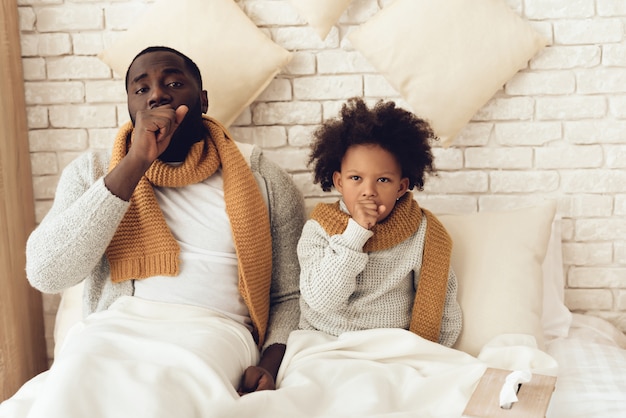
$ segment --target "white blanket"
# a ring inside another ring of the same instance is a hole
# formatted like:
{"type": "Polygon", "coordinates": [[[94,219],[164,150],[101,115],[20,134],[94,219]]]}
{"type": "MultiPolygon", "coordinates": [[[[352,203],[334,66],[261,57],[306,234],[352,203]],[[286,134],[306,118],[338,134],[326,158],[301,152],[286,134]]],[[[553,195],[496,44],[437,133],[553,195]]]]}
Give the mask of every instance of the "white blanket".
{"type": "Polygon", "coordinates": [[[379,329],[346,333],[337,338],[317,332],[299,331],[292,333],[278,377],[279,389],[249,394],[240,398],[235,389],[241,370],[257,360],[254,345],[245,328],[200,308],[168,307],[124,297],[105,313],[93,315],[72,331],[52,369],[28,382],[14,397],[0,405],[0,417],[161,417],[351,417],[380,416],[459,417],[485,368],[528,369],[536,373],[555,374],[557,365],[553,358],[536,348],[534,338],[523,335],[502,335],[493,340],[477,357],[427,341],[407,331],[395,329],[379,329]]]}

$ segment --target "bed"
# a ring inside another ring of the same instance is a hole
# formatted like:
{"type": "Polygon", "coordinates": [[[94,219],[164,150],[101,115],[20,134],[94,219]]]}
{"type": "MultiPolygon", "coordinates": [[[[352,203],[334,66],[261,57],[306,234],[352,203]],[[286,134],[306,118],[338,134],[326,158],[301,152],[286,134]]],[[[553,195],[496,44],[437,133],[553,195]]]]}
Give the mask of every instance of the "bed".
{"type": "MultiPolygon", "coordinates": [[[[556,385],[545,415],[552,418],[624,417],[626,406],[626,336],[603,318],[569,312],[563,301],[564,282],[560,224],[555,202],[538,202],[535,206],[500,212],[438,215],[455,241],[452,262],[459,279],[459,299],[464,315],[464,328],[455,348],[442,347],[402,330],[382,329],[345,334],[336,339],[314,332],[294,331],[278,377],[278,390],[239,397],[231,381],[211,372],[211,358],[197,341],[182,348],[165,340],[155,346],[150,343],[161,335],[144,333],[144,340],[129,332],[116,315],[138,310],[147,315],[154,308],[131,299],[122,297],[107,319],[108,330],[95,330],[103,347],[76,343],[89,318],[82,320],[81,285],[64,291],[56,319],[53,367],[26,382],[11,398],[0,404],[0,417],[134,416],[229,417],[237,416],[336,417],[460,417],[486,369],[529,370],[538,375],[556,376],[556,385]],[[100,385],[87,391],[58,393],[52,383],[70,375],[67,370],[78,367],[85,373],[97,372],[103,378],[100,385]],[[118,341],[128,341],[144,349],[127,358],[113,358],[118,341]],[[122,386],[130,395],[127,400],[99,395],[110,386],[122,386]],[[71,363],[72,349],[97,353],[84,364],[71,363]],[[134,367],[147,356],[156,359],[147,366],[134,367]]],[[[456,23],[439,25],[440,1],[397,0],[350,34],[350,42],[416,111],[432,120],[443,145],[447,147],[475,112],[547,42],[500,1],[479,2],[485,7],[477,14],[477,2],[446,0],[447,5],[458,12],[456,23]],[[422,39],[421,30],[428,34],[428,42],[398,42],[402,39],[422,39]],[[462,42],[454,42],[447,27],[456,27],[462,42]],[[429,52],[433,50],[450,50],[455,59],[429,52]],[[434,77],[449,67],[456,77],[434,77]],[[448,66],[451,61],[460,63],[462,70],[448,66]],[[486,34],[475,28],[487,28],[486,34]]],[[[153,7],[99,57],[119,74],[123,74],[131,57],[148,44],[163,43],[181,50],[198,62],[210,94],[211,114],[228,125],[260,94],[291,59],[290,53],[269,40],[231,0],[180,0],[174,9],[166,1],[156,0],[153,7]],[[152,31],[172,19],[187,22],[176,31],[152,31]],[[214,65],[219,62],[235,63],[230,67],[214,65]],[[235,85],[238,91],[223,90],[235,85]]],[[[345,0],[293,0],[322,39],[351,1],[345,0]],[[316,20],[322,2],[336,10],[332,17],[316,20]]],[[[183,335],[198,311],[180,306],[161,307],[180,318],[165,329],[183,335]]],[[[141,323],[140,330],[150,329],[148,323],[141,323]]],[[[215,319],[203,314],[201,321],[215,319]]]]}
{"type": "MultiPolygon", "coordinates": [[[[119,416],[130,408],[132,416],[154,416],[157,410],[165,416],[266,416],[315,417],[380,416],[460,417],[487,367],[530,372],[537,375],[556,376],[556,386],[548,407],[546,417],[623,417],[626,404],[626,336],[603,318],[569,312],[563,303],[563,278],[560,237],[560,219],[555,213],[555,202],[547,201],[535,206],[502,212],[439,215],[455,241],[452,262],[459,279],[459,300],[464,313],[464,329],[454,348],[447,348],[423,339],[405,330],[379,329],[344,334],[337,338],[314,332],[296,330],[290,337],[287,352],[278,376],[278,390],[252,394],[239,398],[231,381],[210,371],[211,358],[196,341],[182,350],[164,341],[153,346],[150,321],[139,325],[147,339],[139,340],[115,315],[98,334],[98,345],[70,344],[83,327],[80,285],[64,292],[59,309],[55,329],[55,356],[61,360],[71,356],[71,350],[87,350],[96,354],[86,363],[78,365],[63,360],[29,381],[11,398],[0,405],[0,417],[47,416],[70,416],[77,411],[88,410],[90,416],[119,416]],[[75,393],[59,394],[46,383],[56,371],[57,377],[73,367],[103,377],[103,386],[122,385],[134,394],[128,399],[102,403],[101,386],[77,397],[75,393]],[[109,356],[108,347],[113,351],[120,342],[136,344],[136,357],[113,358],[109,356]],[[132,366],[147,357],[157,359],[141,367],[132,366]],[[58,406],[54,400],[59,395],[72,401],[58,406]],[[42,413],[35,399],[49,399],[42,413]],[[116,335],[107,341],[105,334],[116,335]]],[[[158,325],[184,336],[189,321],[184,306],[170,306],[171,313],[178,314],[181,321],[158,325]]],[[[114,310],[124,311],[124,305],[134,298],[124,297],[114,310]]],[[[152,308],[128,304],[134,310],[152,308]]]]}

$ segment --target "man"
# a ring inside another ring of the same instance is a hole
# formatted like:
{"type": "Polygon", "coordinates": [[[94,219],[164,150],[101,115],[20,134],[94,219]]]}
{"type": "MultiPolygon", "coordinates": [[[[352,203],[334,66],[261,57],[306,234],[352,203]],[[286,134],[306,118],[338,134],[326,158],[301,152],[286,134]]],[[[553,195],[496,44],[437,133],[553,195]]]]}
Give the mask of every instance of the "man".
{"type": "MultiPolygon", "coordinates": [[[[289,176],[263,156],[258,148],[235,143],[219,122],[202,115],[208,110],[208,100],[197,66],[185,55],[167,47],[150,47],[139,53],[132,62],[125,77],[131,123],[121,128],[110,156],[92,151],[80,157],[65,169],[60,179],[54,204],[27,243],[27,276],[32,285],[43,292],[59,292],[85,279],[84,314],[105,312],[123,298],[133,297],[129,303],[164,303],[199,306],[228,319],[233,327],[244,327],[262,352],[258,363],[235,358],[235,354],[219,359],[230,370],[239,370],[236,385],[240,395],[266,389],[273,389],[289,332],[297,327],[299,312],[298,266],[295,249],[305,219],[302,198],[289,176]]],[[[212,352],[229,352],[236,340],[222,346],[205,348],[212,352]]],[[[207,337],[211,344],[219,338],[207,337]]]]}

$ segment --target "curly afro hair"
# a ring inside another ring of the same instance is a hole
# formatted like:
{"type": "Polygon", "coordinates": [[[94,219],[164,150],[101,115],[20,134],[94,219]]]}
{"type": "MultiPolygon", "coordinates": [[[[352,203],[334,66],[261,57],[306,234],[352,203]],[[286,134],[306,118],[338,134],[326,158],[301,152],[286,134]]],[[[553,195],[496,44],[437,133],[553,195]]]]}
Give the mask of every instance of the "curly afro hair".
{"type": "Polygon", "coordinates": [[[354,97],[348,100],[342,107],[339,118],[329,120],[321,125],[314,133],[314,137],[308,162],[309,166],[313,165],[314,183],[320,183],[322,190],[328,192],[333,186],[333,172],[341,170],[341,162],[348,148],[355,145],[374,144],[379,146],[394,155],[402,169],[402,176],[409,179],[409,189],[416,187],[422,191],[426,173],[434,174],[436,172],[429,140],[436,138],[429,123],[412,113],[397,107],[393,101],[378,101],[371,110],[362,99],[354,97]]]}

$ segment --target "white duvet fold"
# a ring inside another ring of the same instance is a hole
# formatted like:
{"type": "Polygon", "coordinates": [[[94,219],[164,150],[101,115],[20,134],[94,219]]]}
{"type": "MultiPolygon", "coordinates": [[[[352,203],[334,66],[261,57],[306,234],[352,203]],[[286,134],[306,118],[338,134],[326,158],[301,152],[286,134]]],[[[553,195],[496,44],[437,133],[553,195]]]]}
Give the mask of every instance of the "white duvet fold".
{"type": "Polygon", "coordinates": [[[279,389],[249,394],[240,398],[235,390],[240,374],[247,365],[257,361],[254,343],[243,326],[204,309],[142,301],[124,296],[106,312],[93,315],[73,329],[51,370],[31,380],[12,398],[0,405],[0,417],[24,417],[151,417],[357,417],[378,416],[459,417],[486,367],[518,369],[523,368],[546,374],[556,374],[556,361],[537,348],[533,338],[525,335],[503,335],[496,338],[477,357],[427,341],[408,331],[396,329],[377,329],[347,333],[334,337],[312,331],[293,331],[278,377],[279,389]]]}

